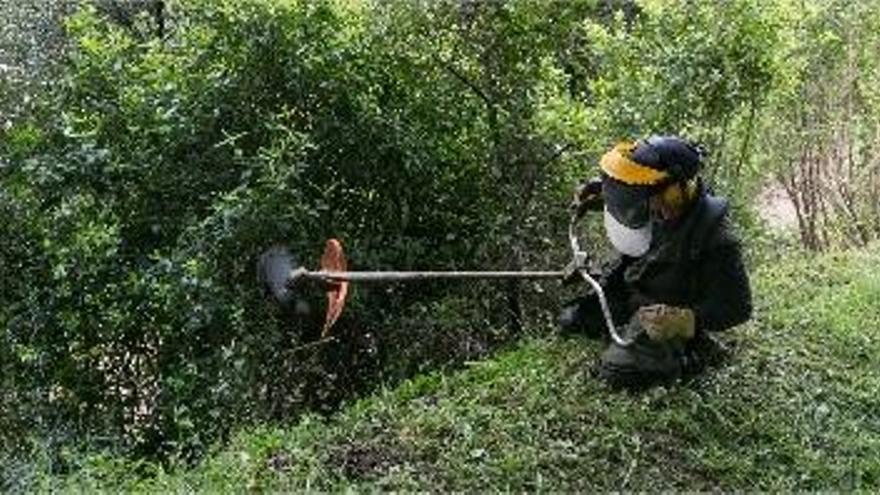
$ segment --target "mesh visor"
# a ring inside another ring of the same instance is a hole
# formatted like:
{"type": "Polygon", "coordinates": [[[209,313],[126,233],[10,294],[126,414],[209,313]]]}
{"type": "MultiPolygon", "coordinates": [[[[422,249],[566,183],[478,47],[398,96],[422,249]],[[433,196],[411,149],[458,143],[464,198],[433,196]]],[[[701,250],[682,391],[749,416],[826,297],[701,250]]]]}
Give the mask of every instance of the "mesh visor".
{"type": "Polygon", "coordinates": [[[605,175],[602,186],[603,194],[607,210],[618,222],[629,228],[638,229],[648,224],[650,220],[649,208],[650,188],[642,186],[629,185],[605,175]]]}

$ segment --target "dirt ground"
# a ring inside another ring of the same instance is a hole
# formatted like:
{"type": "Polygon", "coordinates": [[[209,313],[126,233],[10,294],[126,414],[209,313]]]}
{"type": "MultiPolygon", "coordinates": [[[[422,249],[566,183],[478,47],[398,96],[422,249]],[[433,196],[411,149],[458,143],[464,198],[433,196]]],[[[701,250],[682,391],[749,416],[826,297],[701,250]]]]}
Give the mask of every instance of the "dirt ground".
{"type": "Polygon", "coordinates": [[[798,228],[796,211],[794,205],[788,196],[784,188],[776,182],[772,182],[765,185],[761,192],[756,199],[759,215],[771,228],[779,230],[793,230],[798,228]]]}

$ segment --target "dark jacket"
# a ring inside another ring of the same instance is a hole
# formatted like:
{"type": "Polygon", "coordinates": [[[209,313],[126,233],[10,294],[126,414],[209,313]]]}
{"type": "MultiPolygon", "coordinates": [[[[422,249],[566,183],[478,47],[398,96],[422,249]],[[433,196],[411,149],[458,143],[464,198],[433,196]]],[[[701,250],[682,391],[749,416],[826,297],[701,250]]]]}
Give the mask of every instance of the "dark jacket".
{"type": "Polygon", "coordinates": [[[617,325],[624,324],[639,307],[659,303],[690,308],[695,312],[697,331],[720,331],[747,321],[752,313],[751,294],[748,277],[743,263],[740,243],[732,230],[727,216],[728,206],[727,201],[703,192],[693,205],[675,222],[654,222],[652,244],[646,254],[637,258],[624,256],[612,263],[606,272],[604,284],[617,325]]]}

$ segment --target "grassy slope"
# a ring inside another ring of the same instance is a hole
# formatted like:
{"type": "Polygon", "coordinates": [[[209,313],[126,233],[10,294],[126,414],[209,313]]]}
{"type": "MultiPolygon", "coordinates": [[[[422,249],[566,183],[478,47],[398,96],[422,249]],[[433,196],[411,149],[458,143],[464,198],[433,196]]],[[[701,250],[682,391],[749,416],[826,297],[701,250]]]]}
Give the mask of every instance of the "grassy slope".
{"type": "MultiPolygon", "coordinates": [[[[596,343],[553,339],[526,341],[510,352],[455,373],[422,376],[349,406],[328,421],[310,417],[291,427],[246,432],[191,471],[159,475],[150,481],[123,481],[114,488],[166,491],[267,489],[276,490],[363,488],[454,490],[486,489],[547,490],[602,489],[878,489],[880,481],[880,250],[794,260],[761,269],[753,278],[758,306],[755,320],[728,336],[737,345],[730,364],[694,381],[638,394],[613,393],[590,377],[588,370],[601,348],[596,343]]],[[[79,479],[69,480],[79,488],[118,482],[85,470],[79,479]]]]}

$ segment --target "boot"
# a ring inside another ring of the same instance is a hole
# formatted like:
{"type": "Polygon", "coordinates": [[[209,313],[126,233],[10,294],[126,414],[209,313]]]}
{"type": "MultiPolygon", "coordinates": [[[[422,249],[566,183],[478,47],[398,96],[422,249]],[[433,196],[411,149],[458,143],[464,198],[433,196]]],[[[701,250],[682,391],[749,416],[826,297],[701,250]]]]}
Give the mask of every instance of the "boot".
{"type": "Polygon", "coordinates": [[[633,317],[622,331],[626,340],[636,335],[636,339],[631,345],[624,347],[612,342],[601,356],[596,369],[597,376],[616,388],[641,389],[673,381],[682,376],[684,369],[684,346],[677,342],[658,342],[651,340],[639,326],[637,318],[633,317]]]}
{"type": "Polygon", "coordinates": [[[717,367],[724,363],[730,356],[730,350],[708,333],[704,331],[698,331],[692,340],[688,341],[685,346],[683,371],[685,375],[691,376],[699,374],[709,368],[717,367]]]}

